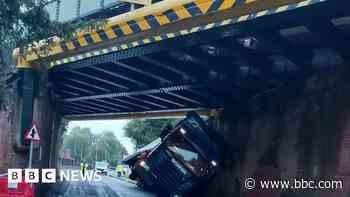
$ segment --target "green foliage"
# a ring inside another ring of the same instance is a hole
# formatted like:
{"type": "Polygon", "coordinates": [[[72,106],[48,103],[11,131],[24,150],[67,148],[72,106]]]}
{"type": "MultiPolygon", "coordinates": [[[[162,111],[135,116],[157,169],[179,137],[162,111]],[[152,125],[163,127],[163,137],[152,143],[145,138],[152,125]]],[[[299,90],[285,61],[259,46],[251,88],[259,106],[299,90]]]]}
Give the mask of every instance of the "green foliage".
{"type": "MultiPolygon", "coordinates": [[[[14,47],[25,46],[35,40],[39,40],[53,36],[60,36],[73,31],[71,26],[68,24],[64,24],[52,21],[50,21],[49,15],[44,6],[40,5],[35,5],[34,0],[1,0],[0,3],[0,105],[4,104],[3,102],[5,99],[6,91],[4,90],[6,73],[13,71],[13,65],[7,62],[5,62],[3,56],[4,52],[11,51],[14,47]]],[[[11,53],[6,53],[7,58],[11,53]]]]}
{"type": "Polygon", "coordinates": [[[69,124],[68,120],[67,120],[63,118],[61,118],[60,121],[60,125],[58,131],[58,136],[59,136],[57,140],[57,146],[58,144],[57,150],[61,150],[63,146],[63,142],[64,138],[66,135],[68,128],[68,122],[69,124]]]}
{"type": "Polygon", "coordinates": [[[127,153],[124,147],[115,136],[112,132],[108,131],[102,132],[104,133],[94,135],[89,128],[82,128],[76,127],[68,134],[64,134],[63,147],[62,151],[65,152],[69,151],[72,157],[77,161],[86,161],[92,164],[96,161],[100,161],[104,160],[108,161],[111,165],[116,165],[127,153]]]}
{"type": "Polygon", "coordinates": [[[142,146],[147,144],[159,137],[163,129],[169,124],[173,126],[174,126],[177,121],[176,119],[143,119],[141,120],[133,120],[127,123],[127,125],[123,128],[126,132],[126,136],[131,138],[135,142],[136,146],[142,146]]]}
{"type": "Polygon", "coordinates": [[[25,44],[35,39],[40,39],[48,36],[53,33],[52,28],[56,29],[55,25],[52,25],[49,19],[49,15],[46,10],[39,6],[35,6],[34,1],[32,0],[5,0],[0,2],[0,44],[1,48],[13,48],[13,47],[25,44]]]}
{"type": "Polygon", "coordinates": [[[95,142],[93,146],[94,149],[95,147],[95,150],[89,153],[93,153],[91,158],[93,158],[97,161],[106,160],[111,164],[113,165],[117,165],[119,161],[123,159],[123,157],[127,155],[127,152],[124,147],[115,136],[113,132],[106,131],[101,134],[95,136],[95,142]]]}
{"type": "Polygon", "coordinates": [[[91,133],[90,129],[86,128],[81,129],[78,127],[72,129],[71,133],[65,135],[64,138],[63,145],[64,149],[68,149],[71,151],[72,157],[76,159],[77,160],[82,160],[86,159],[86,155],[87,155],[89,150],[88,150],[92,143],[93,138],[93,134],[91,133]]]}

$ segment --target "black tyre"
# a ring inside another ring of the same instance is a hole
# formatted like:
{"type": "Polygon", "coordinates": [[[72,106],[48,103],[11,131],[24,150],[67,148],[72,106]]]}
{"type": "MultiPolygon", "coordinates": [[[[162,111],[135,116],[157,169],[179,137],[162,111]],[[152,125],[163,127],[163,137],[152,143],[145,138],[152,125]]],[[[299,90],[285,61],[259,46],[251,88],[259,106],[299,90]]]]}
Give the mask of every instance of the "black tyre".
{"type": "Polygon", "coordinates": [[[131,180],[135,180],[136,178],[136,177],[135,173],[132,172],[129,176],[129,177],[131,180]]]}

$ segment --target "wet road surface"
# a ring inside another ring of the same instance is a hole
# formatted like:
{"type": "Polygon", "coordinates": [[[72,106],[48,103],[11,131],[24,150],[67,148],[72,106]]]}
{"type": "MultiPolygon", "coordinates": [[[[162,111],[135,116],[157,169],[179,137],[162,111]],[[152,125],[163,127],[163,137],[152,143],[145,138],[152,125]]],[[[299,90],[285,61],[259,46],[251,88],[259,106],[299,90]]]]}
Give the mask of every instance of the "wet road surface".
{"type": "Polygon", "coordinates": [[[153,194],[141,190],[141,189],[137,188],[135,184],[119,179],[106,176],[103,177],[101,182],[66,182],[62,184],[57,188],[49,195],[46,197],[158,197],[153,194]]]}

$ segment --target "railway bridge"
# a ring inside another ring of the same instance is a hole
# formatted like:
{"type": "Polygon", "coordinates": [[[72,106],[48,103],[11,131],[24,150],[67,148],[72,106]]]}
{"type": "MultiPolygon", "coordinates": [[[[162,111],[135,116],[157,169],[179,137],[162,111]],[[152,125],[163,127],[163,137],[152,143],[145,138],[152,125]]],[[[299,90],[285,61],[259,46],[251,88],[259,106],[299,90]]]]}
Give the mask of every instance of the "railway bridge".
{"type": "Polygon", "coordinates": [[[231,196],[246,192],[241,186],[243,178],[254,174],[257,168],[266,165],[287,176],[332,177],[348,173],[343,156],[348,154],[346,147],[349,113],[348,69],[350,44],[350,2],[342,0],[166,0],[107,19],[105,23],[96,29],[80,29],[73,38],[65,39],[53,37],[13,51],[18,70],[16,84],[19,89],[15,117],[20,123],[13,131],[17,133],[16,148],[18,152],[25,151],[27,146],[23,140],[23,132],[35,121],[39,123],[45,139],[42,144],[42,167],[55,167],[57,152],[56,142],[60,135],[57,131],[60,124],[60,119],[79,120],[171,116],[193,110],[214,116],[218,127],[223,131],[227,145],[226,160],[222,166],[224,171],[212,183],[207,194],[213,196],[231,196]]]}

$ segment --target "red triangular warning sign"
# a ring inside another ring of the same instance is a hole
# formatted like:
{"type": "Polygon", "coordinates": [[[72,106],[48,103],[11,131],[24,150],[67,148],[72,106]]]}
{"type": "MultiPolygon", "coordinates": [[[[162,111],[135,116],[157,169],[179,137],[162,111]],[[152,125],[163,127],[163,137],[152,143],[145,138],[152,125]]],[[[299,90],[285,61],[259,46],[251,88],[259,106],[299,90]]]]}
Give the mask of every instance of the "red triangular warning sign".
{"type": "Polygon", "coordinates": [[[27,140],[40,141],[40,137],[38,128],[36,124],[34,123],[31,128],[25,135],[25,139],[27,140]]]}

